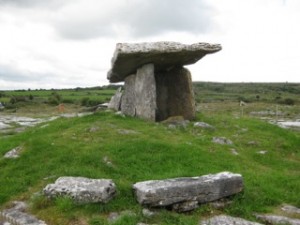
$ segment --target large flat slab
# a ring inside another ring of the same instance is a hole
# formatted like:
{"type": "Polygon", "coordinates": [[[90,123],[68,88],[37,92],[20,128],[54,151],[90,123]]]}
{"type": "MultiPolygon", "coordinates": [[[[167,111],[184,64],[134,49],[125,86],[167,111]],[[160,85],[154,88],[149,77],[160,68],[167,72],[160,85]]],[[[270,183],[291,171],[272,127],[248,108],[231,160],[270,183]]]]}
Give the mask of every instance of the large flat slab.
{"type": "Polygon", "coordinates": [[[166,206],[173,205],[178,203],[191,202],[197,201],[199,203],[205,203],[209,202],[238,193],[243,190],[243,180],[241,175],[228,172],[222,172],[217,174],[213,174],[197,177],[187,177],[162,180],[153,180],[141,182],[134,184],[133,187],[138,202],[142,205],[153,207],[166,206]]]}
{"type": "Polygon", "coordinates": [[[115,51],[112,60],[112,67],[106,76],[111,83],[124,81],[125,77],[132,74],[136,73],[137,68],[150,63],[154,64],[156,71],[164,70],[164,71],[172,68],[175,66],[180,66],[193,64],[195,63],[207,54],[214,53],[221,50],[221,45],[217,44],[201,43],[197,43],[189,45],[183,44],[176,42],[149,42],[145,43],[117,43],[115,51]]]}

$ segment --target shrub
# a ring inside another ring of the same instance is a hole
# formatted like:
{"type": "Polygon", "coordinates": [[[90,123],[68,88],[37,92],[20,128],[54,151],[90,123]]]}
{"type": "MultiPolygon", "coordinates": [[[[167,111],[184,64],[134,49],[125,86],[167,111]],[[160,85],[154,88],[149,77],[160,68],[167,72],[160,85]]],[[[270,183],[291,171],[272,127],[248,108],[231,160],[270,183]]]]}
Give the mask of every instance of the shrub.
{"type": "Polygon", "coordinates": [[[50,97],[48,99],[48,103],[51,104],[57,105],[61,103],[62,99],[60,95],[56,92],[52,92],[50,97]]]}

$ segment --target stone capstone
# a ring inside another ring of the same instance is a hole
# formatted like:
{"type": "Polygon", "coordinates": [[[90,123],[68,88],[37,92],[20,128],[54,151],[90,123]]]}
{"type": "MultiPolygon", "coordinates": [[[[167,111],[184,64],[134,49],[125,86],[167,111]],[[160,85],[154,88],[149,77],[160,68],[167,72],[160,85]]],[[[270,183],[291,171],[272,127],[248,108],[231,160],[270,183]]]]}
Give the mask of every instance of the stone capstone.
{"type": "Polygon", "coordinates": [[[197,177],[186,177],[162,180],[154,180],[139,182],[133,185],[133,188],[138,202],[142,205],[150,207],[160,207],[173,206],[173,210],[179,209],[179,211],[188,211],[196,208],[198,204],[207,203],[241,192],[243,189],[243,180],[241,175],[228,172],[222,172],[217,174],[213,174],[197,177]]]}
{"type": "Polygon", "coordinates": [[[198,224],[201,225],[262,225],[262,224],[246,220],[241,218],[228,216],[226,215],[220,215],[204,220],[203,220],[198,224]]]}
{"type": "Polygon", "coordinates": [[[112,67],[107,77],[111,83],[125,81],[124,90],[122,93],[118,92],[113,97],[109,108],[122,111],[125,115],[134,116],[154,121],[162,121],[172,116],[183,116],[187,121],[195,118],[195,103],[191,75],[189,71],[182,66],[186,65],[193,64],[206,55],[221,50],[221,46],[204,43],[198,43],[190,45],[186,45],[174,42],[154,42],[152,43],[118,43],[112,61],[112,67]]]}
{"type": "Polygon", "coordinates": [[[201,43],[197,43],[190,45],[183,44],[175,42],[150,42],[146,43],[117,43],[115,51],[112,60],[111,59],[112,67],[108,73],[107,77],[111,83],[117,82],[124,81],[125,77],[131,74],[136,73],[136,70],[144,65],[149,63],[154,64],[157,71],[164,71],[169,70],[175,66],[180,66],[193,64],[195,63],[207,54],[214,53],[221,50],[221,46],[218,44],[201,43]]]}
{"type": "Polygon", "coordinates": [[[112,180],[108,179],[91,179],[83,177],[60,177],[52,184],[48,184],[43,190],[44,195],[50,198],[53,198],[61,196],[66,196],[72,198],[75,202],[80,204],[89,203],[95,203],[99,202],[102,203],[106,203],[112,199],[116,194],[116,186],[112,180]]]}

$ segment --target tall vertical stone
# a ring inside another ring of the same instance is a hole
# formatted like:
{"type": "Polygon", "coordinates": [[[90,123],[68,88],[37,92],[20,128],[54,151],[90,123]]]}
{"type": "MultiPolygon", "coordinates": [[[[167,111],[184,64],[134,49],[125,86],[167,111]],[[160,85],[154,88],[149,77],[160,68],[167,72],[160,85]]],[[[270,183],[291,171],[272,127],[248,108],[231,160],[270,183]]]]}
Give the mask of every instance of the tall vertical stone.
{"type": "Polygon", "coordinates": [[[157,108],[156,99],[156,84],[154,72],[154,65],[152,64],[147,64],[137,69],[137,72],[135,82],[135,108],[136,116],[142,118],[151,120],[155,121],[156,119],[156,112],[157,108]]]}
{"type": "Polygon", "coordinates": [[[157,96],[157,116],[156,120],[159,121],[164,120],[172,116],[182,116],[188,120],[194,119],[195,115],[195,106],[194,95],[192,85],[191,75],[188,69],[181,67],[175,67],[168,71],[157,72],[155,75],[156,80],[157,96]]]}
{"type": "Polygon", "coordinates": [[[135,100],[136,96],[135,89],[135,85],[136,75],[134,74],[131,75],[126,77],[125,80],[124,90],[122,98],[121,107],[121,111],[126,115],[132,116],[136,116],[136,111],[135,104],[136,106],[135,100]]]}

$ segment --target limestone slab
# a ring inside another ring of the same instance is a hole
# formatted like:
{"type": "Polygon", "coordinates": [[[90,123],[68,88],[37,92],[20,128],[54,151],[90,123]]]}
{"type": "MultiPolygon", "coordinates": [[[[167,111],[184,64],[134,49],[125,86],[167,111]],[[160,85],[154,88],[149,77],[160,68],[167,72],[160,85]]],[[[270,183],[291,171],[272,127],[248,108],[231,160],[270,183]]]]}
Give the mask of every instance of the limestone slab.
{"type": "Polygon", "coordinates": [[[162,180],[153,180],[141,182],[134,184],[133,187],[137,200],[140,204],[152,207],[167,206],[178,203],[196,201],[199,203],[206,203],[241,192],[243,188],[243,180],[241,175],[228,172],[222,172],[217,174],[213,174],[197,177],[186,177],[162,180]]]}
{"type": "Polygon", "coordinates": [[[221,45],[217,44],[201,43],[197,43],[189,45],[183,44],[176,42],[148,42],[146,43],[117,43],[115,51],[113,57],[111,61],[112,65],[111,69],[107,75],[108,80],[113,83],[123,81],[128,75],[136,73],[136,70],[142,66],[150,63],[154,64],[157,71],[162,70],[167,70],[176,66],[189,65],[195,63],[207,54],[214,53],[221,50],[221,45]]]}
{"type": "Polygon", "coordinates": [[[61,177],[56,180],[56,182],[52,184],[48,184],[43,190],[44,195],[49,196],[47,197],[54,198],[60,196],[67,196],[72,198],[75,202],[80,204],[89,203],[95,203],[99,202],[102,203],[106,203],[114,197],[116,193],[116,187],[113,181],[109,179],[91,179],[83,177],[61,177]]]}

